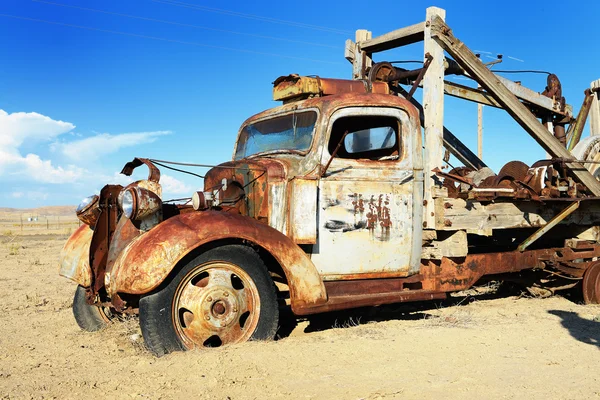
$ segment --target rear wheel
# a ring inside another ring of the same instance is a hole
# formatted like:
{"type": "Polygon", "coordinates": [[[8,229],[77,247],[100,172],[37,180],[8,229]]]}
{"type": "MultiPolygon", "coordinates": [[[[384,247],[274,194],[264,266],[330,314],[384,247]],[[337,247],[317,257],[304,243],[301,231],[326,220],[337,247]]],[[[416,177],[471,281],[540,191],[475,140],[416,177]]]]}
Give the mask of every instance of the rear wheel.
{"type": "Polygon", "coordinates": [[[110,322],[111,316],[110,312],[104,308],[89,304],[86,300],[86,291],[82,286],[78,286],[75,292],[72,309],[75,319],[79,327],[83,330],[91,332],[97,331],[105,327],[110,322]]]}
{"type": "Polygon", "coordinates": [[[146,345],[155,355],[160,356],[173,351],[197,348],[214,347],[251,340],[272,339],[275,335],[278,326],[279,314],[275,286],[264,263],[255,251],[244,245],[228,245],[209,250],[187,263],[168,284],[153,294],[143,297],[140,302],[140,324],[146,345]]]}
{"type": "Polygon", "coordinates": [[[585,304],[600,304],[600,262],[595,262],[588,268],[584,274],[582,283],[583,295],[584,300],[585,304]]]}

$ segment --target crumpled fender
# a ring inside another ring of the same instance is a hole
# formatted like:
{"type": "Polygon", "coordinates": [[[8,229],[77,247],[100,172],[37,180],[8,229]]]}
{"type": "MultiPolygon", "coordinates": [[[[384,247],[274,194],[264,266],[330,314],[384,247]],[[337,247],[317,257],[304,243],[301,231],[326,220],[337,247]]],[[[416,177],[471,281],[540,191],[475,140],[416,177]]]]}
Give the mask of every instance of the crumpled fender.
{"type": "Polygon", "coordinates": [[[148,293],[159,286],[182,258],[198,247],[213,241],[230,238],[247,240],[267,250],[280,264],[287,278],[290,291],[292,310],[296,311],[325,303],[327,299],[326,291],[322,280],[310,258],[289,238],[273,228],[246,216],[216,211],[205,211],[182,214],[168,219],[132,241],[117,258],[107,278],[107,291],[111,296],[117,293],[142,294],[148,293]]]}
{"type": "Polygon", "coordinates": [[[72,234],[63,248],[60,254],[60,264],[59,274],[62,276],[72,280],[84,287],[89,287],[92,282],[92,276],[89,261],[90,244],[93,236],[93,230],[87,225],[83,224],[72,234]]]}

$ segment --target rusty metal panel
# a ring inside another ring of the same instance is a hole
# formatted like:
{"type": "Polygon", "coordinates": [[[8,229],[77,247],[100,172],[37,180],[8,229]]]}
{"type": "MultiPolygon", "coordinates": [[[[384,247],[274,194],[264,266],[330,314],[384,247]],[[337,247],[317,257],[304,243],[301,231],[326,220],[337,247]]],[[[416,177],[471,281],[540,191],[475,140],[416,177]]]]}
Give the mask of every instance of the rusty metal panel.
{"type": "Polygon", "coordinates": [[[292,311],[324,303],[327,299],[323,283],[312,262],[302,250],[286,236],[274,229],[251,218],[237,214],[214,211],[204,211],[177,215],[163,222],[149,231],[137,237],[123,250],[115,261],[110,276],[110,284],[107,288],[110,296],[119,293],[144,294],[158,287],[182,258],[198,247],[213,241],[227,239],[244,240],[265,248],[279,262],[288,280],[290,292],[292,311]]]}
{"type": "Polygon", "coordinates": [[[81,225],[70,237],[60,253],[60,267],[59,274],[62,276],[72,280],[84,287],[89,287],[92,282],[91,270],[89,262],[90,246],[93,234],[93,230],[87,225],[81,225]]]}
{"type": "Polygon", "coordinates": [[[287,202],[288,200],[286,195],[288,186],[287,183],[282,181],[283,182],[272,182],[269,186],[269,226],[270,226],[287,235],[288,220],[287,209],[287,202]]]}
{"type": "MultiPolygon", "coordinates": [[[[400,124],[400,150],[397,156],[380,159],[354,159],[334,157],[326,174],[319,182],[318,240],[313,249],[312,259],[324,280],[355,279],[363,276],[376,277],[380,275],[393,276],[408,276],[417,272],[419,267],[418,258],[412,258],[414,239],[418,236],[418,253],[420,257],[420,235],[415,235],[414,229],[421,230],[420,222],[415,227],[413,210],[415,196],[422,199],[421,192],[415,189],[415,166],[413,160],[420,159],[420,153],[415,150],[414,128],[418,122],[410,120],[407,114],[397,109],[364,107],[356,108],[349,107],[339,111],[330,118],[329,132],[336,120],[347,117],[376,116],[396,118],[400,124]]],[[[331,156],[325,147],[321,164],[326,165],[331,156]]]]}
{"type": "Polygon", "coordinates": [[[312,244],[316,243],[317,237],[317,199],[318,181],[315,179],[301,179],[297,178],[291,181],[290,186],[289,229],[289,235],[295,243],[304,244],[312,244]]]}

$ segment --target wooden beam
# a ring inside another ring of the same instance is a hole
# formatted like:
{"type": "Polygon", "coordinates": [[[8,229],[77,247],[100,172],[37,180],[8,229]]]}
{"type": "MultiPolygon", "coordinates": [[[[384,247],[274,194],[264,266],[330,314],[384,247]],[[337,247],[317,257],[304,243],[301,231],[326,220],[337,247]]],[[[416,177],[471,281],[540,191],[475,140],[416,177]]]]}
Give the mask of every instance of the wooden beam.
{"type": "Polygon", "coordinates": [[[484,91],[473,88],[448,81],[444,81],[444,91],[447,95],[490,106],[498,108],[502,108],[500,104],[491,96],[484,91]]]}
{"type": "MultiPolygon", "coordinates": [[[[354,46],[354,54],[352,58],[353,68],[352,79],[355,80],[365,79],[367,69],[371,67],[372,63],[371,57],[365,51],[361,50],[360,46],[360,42],[367,40],[371,38],[371,32],[367,30],[356,30],[356,42],[354,46]]],[[[348,56],[345,57],[348,59],[348,56]]]]}
{"type": "Polygon", "coordinates": [[[443,165],[443,146],[444,84],[445,64],[444,49],[432,38],[431,25],[432,20],[443,20],[445,16],[445,10],[435,7],[429,7],[426,11],[426,21],[424,33],[424,54],[429,53],[432,57],[432,61],[424,74],[423,83],[424,126],[425,140],[425,163],[424,171],[425,175],[424,188],[424,228],[434,229],[435,223],[435,210],[432,192],[435,186],[441,186],[439,179],[432,171],[437,168],[441,169],[443,165]]]}
{"type": "MultiPolygon", "coordinates": [[[[475,169],[480,169],[488,166],[479,158],[450,131],[444,126],[443,129],[443,144],[445,148],[461,162],[466,166],[475,169]]],[[[421,127],[425,127],[424,118],[424,109],[420,103],[412,97],[410,101],[419,111],[421,127]]],[[[408,93],[404,88],[398,87],[400,94],[406,98],[408,93]]]]}
{"type": "MultiPolygon", "coordinates": [[[[574,160],[572,155],[539,121],[517,98],[506,86],[502,84],[496,75],[492,72],[470,51],[466,45],[454,36],[442,18],[435,16],[431,26],[431,34],[435,39],[469,74],[475,80],[522,126],[552,157],[574,160]]],[[[576,178],[582,183],[596,196],[600,196],[600,182],[580,163],[572,161],[565,163],[576,178]]]]}
{"type": "Polygon", "coordinates": [[[600,95],[600,79],[591,83],[591,89],[594,97],[592,101],[590,112],[590,135],[600,135],[600,103],[599,99],[600,95]]]}
{"type": "Polygon", "coordinates": [[[518,246],[518,250],[522,252],[528,247],[549,231],[552,228],[557,225],[579,208],[580,202],[578,201],[573,203],[566,208],[561,212],[554,217],[545,225],[539,229],[526,239],[518,246]]]}
{"type": "Polygon", "coordinates": [[[360,46],[361,50],[370,53],[379,52],[403,46],[421,41],[423,42],[425,26],[425,21],[417,24],[396,30],[369,40],[361,41],[360,46]]]}

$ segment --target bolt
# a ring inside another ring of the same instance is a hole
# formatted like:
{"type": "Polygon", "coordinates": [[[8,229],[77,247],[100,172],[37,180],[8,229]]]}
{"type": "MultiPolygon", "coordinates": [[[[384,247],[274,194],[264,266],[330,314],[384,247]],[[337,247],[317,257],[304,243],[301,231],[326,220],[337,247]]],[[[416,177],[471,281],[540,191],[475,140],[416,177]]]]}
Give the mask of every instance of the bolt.
{"type": "Polygon", "coordinates": [[[210,320],[210,316],[207,314],[205,317],[206,320],[210,320]]]}
{"type": "Polygon", "coordinates": [[[228,292],[224,292],[223,296],[224,294],[224,297],[228,297],[229,295],[229,293],[228,292]]]}
{"type": "Polygon", "coordinates": [[[210,295],[209,298],[208,296],[206,300],[209,302],[213,301],[212,300],[212,298],[210,295]]]}
{"type": "Polygon", "coordinates": [[[237,307],[234,307],[233,310],[233,312],[237,312],[238,311],[237,307]]]}

